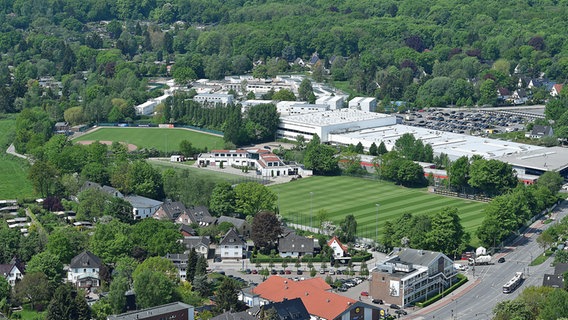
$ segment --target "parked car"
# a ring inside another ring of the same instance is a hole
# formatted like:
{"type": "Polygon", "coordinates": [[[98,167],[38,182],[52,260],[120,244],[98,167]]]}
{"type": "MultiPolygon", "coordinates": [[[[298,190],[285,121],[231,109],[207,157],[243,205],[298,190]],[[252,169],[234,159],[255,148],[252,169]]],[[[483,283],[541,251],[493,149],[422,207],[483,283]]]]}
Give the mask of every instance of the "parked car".
{"type": "Polygon", "coordinates": [[[258,271],[255,269],[253,269],[252,272],[252,274],[258,274],[258,271]]]}
{"type": "Polygon", "coordinates": [[[249,269],[245,269],[244,273],[245,272],[246,274],[250,274],[253,272],[249,269]]]}
{"type": "Polygon", "coordinates": [[[405,310],[399,309],[394,311],[396,312],[394,313],[401,315],[407,315],[407,312],[405,310]]]}
{"type": "Polygon", "coordinates": [[[284,270],[280,270],[277,272],[281,275],[285,274],[285,271],[284,270]]]}
{"type": "Polygon", "coordinates": [[[395,304],[391,304],[390,307],[392,309],[400,309],[400,307],[399,306],[395,304]]]}
{"type": "Polygon", "coordinates": [[[319,273],[321,274],[325,274],[326,271],[324,269],[320,269],[319,273]]]}
{"type": "Polygon", "coordinates": [[[276,275],[278,273],[276,269],[272,269],[271,272],[272,275],[276,275]]]}
{"type": "Polygon", "coordinates": [[[497,262],[500,263],[504,263],[505,262],[505,258],[504,257],[500,257],[502,258],[499,258],[497,262]]]}
{"type": "Polygon", "coordinates": [[[369,296],[369,293],[366,291],[362,291],[361,294],[361,296],[367,296],[365,297],[369,296]]]}
{"type": "Polygon", "coordinates": [[[297,275],[302,275],[303,273],[303,271],[298,269],[297,271],[297,275]]]}
{"type": "Polygon", "coordinates": [[[372,303],[377,304],[384,304],[383,300],[379,299],[374,299],[373,298],[372,303]]]}
{"type": "Polygon", "coordinates": [[[291,274],[291,271],[289,270],[285,270],[285,274],[291,274]]]}
{"type": "Polygon", "coordinates": [[[222,262],[222,259],[220,257],[216,257],[215,259],[214,257],[214,262],[222,262]]]}

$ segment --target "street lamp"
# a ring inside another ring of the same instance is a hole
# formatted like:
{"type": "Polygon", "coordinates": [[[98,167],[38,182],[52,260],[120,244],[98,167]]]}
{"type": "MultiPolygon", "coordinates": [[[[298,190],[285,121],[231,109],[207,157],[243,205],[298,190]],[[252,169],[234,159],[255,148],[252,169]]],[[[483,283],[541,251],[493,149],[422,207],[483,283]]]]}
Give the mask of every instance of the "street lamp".
{"type": "Polygon", "coordinates": [[[378,219],[380,203],[379,205],[378,203],[374,205],[376,205],[376,221],[375,230],[376,228],[375,233],[375,242],[378,242],[378,219]]]}

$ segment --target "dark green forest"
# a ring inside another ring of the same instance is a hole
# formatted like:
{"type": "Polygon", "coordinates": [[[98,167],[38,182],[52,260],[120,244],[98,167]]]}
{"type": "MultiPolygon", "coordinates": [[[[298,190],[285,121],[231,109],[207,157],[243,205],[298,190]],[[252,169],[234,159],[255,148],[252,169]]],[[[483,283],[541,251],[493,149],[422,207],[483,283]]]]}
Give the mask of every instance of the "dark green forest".
{"type": "MultiPolygon", "coordinates": [[[[146,91],[146,77],[170,75],[166,66],[173,65],[171,73],[181,79],[203,78],[220,79],[226,75],[253,72],[253,62],[262,61],[261,74],[272,76],[281,73],[311,71],[314,79],[339,83],[358,94],[374,96],[386,101],[404,100],[426,108],[449,105],[500,104],[495,90],[500,88],[515,89],[542,75],[557,83],[563,83],[568,73],[568,49],[565,45],[567,29],[568,3],[564,1],[354,1],[291,1],[119,0],[33,0],[0,1],[1,96],[0,112],[17,112],[25,108],[41,106],[55,120],[63,120],[65,111],[72,108],[81,121],[106,121],[113,108],[112,99],[123,98],[130,107],[160,93],[146,91]],[[298,57],[308,62],[316,51],[321,60],[308,69],[293,63],[298,57]],[[59,88],[42,85],[37,79],[52,75],[60,84],[59,88]]],[[[543,102],[549,95],[543,89],[533,87],[529,102],[543,102]]],[[[113,112],[112,119],[129,118],[127,110],[121,113],[113,112]]]]}

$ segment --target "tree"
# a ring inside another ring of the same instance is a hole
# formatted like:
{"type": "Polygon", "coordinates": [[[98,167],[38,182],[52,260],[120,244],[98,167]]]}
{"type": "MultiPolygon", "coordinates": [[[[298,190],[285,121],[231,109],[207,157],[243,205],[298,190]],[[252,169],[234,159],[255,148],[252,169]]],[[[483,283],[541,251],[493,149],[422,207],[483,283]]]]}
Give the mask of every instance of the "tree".
{"type": "Polygon", "coordinates": [[[314,98],[313,88],[311,82],[308,78],[304,78],[300,84],[299,88],[298,89],[299,100],[302,101],[308,101],[308,103],[313,103],[315,102],[310,102],[310,98],[311,100],[313,96],[314,98]]]}
{"type": "Polygon", "coordinates": [[[125,294],[130,288],[130,283],[129,279],[125,276],[116,276],[111,283],[109,292],[107,298],[113,313],[118,314],[125,312],[127,303],[125,294]]]}
{"type": "Polygon", "coordinates": [[[55,184],[58,178],[58,172],[56,168],[49,163],[44,161],[35,161],[31,167],[29,171],[28,178],[32,183],[35,191],[44,197],[46,197],[53,194],[55,184]]]}
{"type": "Polygon", "coordinates": [[[497,101],[497,89],[495,81],[491,79],[487,79],[481,83],[480,90],[479,88],[480,93],[480,97],[479,104],[482,105],[488,105],[492,106],[496,105],[497,101]]]}
{"type": "Polygon", "coordinates": [[[341,240],[345,242],[353,242],[355,239],[356,234],[357,230],[357,222],[352,214],[348,214],[345,218],[340,224],[340,226],[342,234],[341,240]]]}
{"type": "Polygon", "coordinates": [[[319,135],[318,137],[316,133],[312,138],[312,139],[307,145],[305,154],[304,159],[304,164],[306,168],[314,170],[314,174],[330,175],[337,174],[339,171],[338,161],[335,157],[336,151],[333,147],[328,145],[320,144],[319,135]]]}
{"type": "Polygon", "coordinates": [[[207,274],[207,269],[208,265],[206,256],[199,254],[197,258],[197,260],[195,270],[195,277],[205,275],[207,274]]]}
{"type": "Polygon", "coordinates": [[[450,185],[456,188],[468,187],[469,171],[469,160],[466,156],[462,156],[452,163],[449,169],[449,177],[450,185]]]}
{"type": "Polygon", "coordinates": [[[237,293],[238,288],[236,284],[232,279],[228,278],[224,278],[221,283],[216,293],[216,298],[217,307],[220,312],[233,311],[237,309],[238,302],[238,298],[237,293]]]}
{"type": "Polygon", "coordinates": [[[369,155],[374,156],[378,156],[378,150],[377,146],[374,141],[370,146],[369,151],[369,155]]]}
{"type": "Polygon", "coordinates": [[[72,258],[85,249],[87,245],[87,236],[76,229],[69,227],[56,228],[49,236],[47,244],[47,251],[59,257],[62,263],[68,264],[72,258]]]}
{"type": "Polygon", "coordinates": [[[186,277],[187,281],[192,282],[193,282],[196,272],[197,262],[198,258],[197,253],[193,247],[188,255],[188,259],[186,271],[186,277]]]}
{"type": "Polygon", "coordinates": [[[419,164],[414,162],[410,160],[401,160],[398,167],[396,181],[405,186],[417,186],[424,185],[425,181],[423,168],[419,164]]]}
{"type": "Polygon", "coordinates": [[[29,272],[29,271],[21,281],[18,281],[14,287],[14,292],[13,296],[20,302],[25,303],[29,302],[34,310],[37,304],[43,305],[48,303],[51,298],[53,293],[49,280],[45,274],[41,272],[29,272]]]}
{"type": "Polygon", "coordinates": [[[282,89],[278,91],[272,96],[273,101],[274,100],[281,101],[296,101],[296,98],[293,92],[287,89],[282,89]]]}
{"type": "Polygon", "coordinates": [[[456,252],[461,252],[468,243],[469,239],[462,226],[458,214],[458,209],[455,207],[446,207],[437,213],[430,219],[431,225],[431,230],[426,235],[426,239],[427,249],[429,250],[442,252],[448,256],[454,255],[455,257],[456,252]]]}
{"type": "Polygon", "coordinates": [[[182,252],[182,248],[179,242],[182,238],[182,236],[178,230],[178,226],[171,221],[152,219],[144,219],[144,220],[134,225],[132,231],[132,239],[136,245],[146,251],[151,256],[164,256],[168,253],[175,253],[182,252]],[[150,233],[153,237],[147,237],[150,233]]]}
{"type": "Polygon", "coordinates": [[[90,238],[89,247],[95,255],[99,257],[104,261],[108,263],[113,263],[124,257],[130,256],[134,247],[134,242],[131,236],[131,227],[127,224],[121,222],[113,218],[109,223],[97,223],[94,233],[90,238]]]}
{"type": "Polygon", "coordinates": [[[511,165],[498,160],[490,159],[492,160],[478,159],[472,162],[470,166],[470,175],[469,184],[473,187],[483,191],[489,195],[494,195],[501,194],[513,188],[517,185],[518,181],[511,165]]]}
{"type": "Polygon", "coordinates": [[[254,218],[252,223],[251,234],[251,238],[257,247],[266,248],[274,246],[282,232],[281,228],[281,224],[276,215],[271,212],[265,211],[257,214],[254,218]]]}
{"type": "Polygon", "coordinates": [[[0,301],[4,299],[7,299],[10,295],[11,287],[6,278],[2,277],[0,277],[0,301]]]}
{"type": "Polygon", "coordinates": [[[188,158],[192,158],[195,156],[196,150],[193,146],[191,142],[187,140],[182,140],[180,143],[179,149],[181,154],[186,157],[188,158]]]}
{"type": "Polygon", "coordinates": [[[220,216],[227,215],[234,213],[235,207],[235,193],[231,185],[227,182],[223,182],[216,185],[211,194],[209,209],[214,213],[220,216]]]}
{"type": "Polygon", "coordinates": [[[26,272],[31,273],[40,272],[46,275],[49,280],[51,284],[59,284],[63,275],[63,265],[58,256],[46,251],[34,255],[28,263],[26,267],[26,272]]]}
{"type": "Polygon", "coordinates": [[[136,294],[136,303],[141,308],[147,308],[168,303],[173,301],[175,292],[175,284],[169,276],[159,271],[153,271],[149,269],[145,269],[135,276],[134,281],[134,290],[136,294]]]}
{"type": "Polygon", "coordinates": [[[263,210],[272,210],[275,206],[277,199],[277,195],[271,190],[267,188],[267,187],[256,182],[247,182],[239,184],[234,188],[236,211],[246,215],[254,216],[254,215],[263,210]]]}
{"type": "Polygon", "coordinates": [[[66,283],[59,286],[56,290],[48,306],[46,318],[48,320],[69,319],[86,320],[90,320],[91,318],[90,310],[84,296],[75,291],[71,284],[66,283]]]}
{"type": "Polygon", "coordinates": [[[541,186],[546,188],[552,192],[553,193],[557,193],[560,189],[564,181],[563,177],[557,172],[551,171],[547,171],[538,178],[537,182],[537,186],[541,186]]]}
{"type": "Polygon", "coordinates": [[[381,141],[381,142],[378,147],[377,153],[379,154],[377,155],[382,155],[387,153],[388,151],[384,143],[384,141],[381,141]]]}
{"type": "Polygon", "coordinates": [[[193,282],[192,281],[193,287],[193,289],[198,292],[200,296],[205,297],[207,297],[211,292],[211,285],[209,281],[208,280],[207,275],[196,275],[193,282]]]}
{"type": "Polygon", "coordinates": [[[568,317],[568,292],[564,290],[552,290],[552,292],[548,295],[543,307],[541,310],[539,317],[541,319],[559,319],[568,317]]]}

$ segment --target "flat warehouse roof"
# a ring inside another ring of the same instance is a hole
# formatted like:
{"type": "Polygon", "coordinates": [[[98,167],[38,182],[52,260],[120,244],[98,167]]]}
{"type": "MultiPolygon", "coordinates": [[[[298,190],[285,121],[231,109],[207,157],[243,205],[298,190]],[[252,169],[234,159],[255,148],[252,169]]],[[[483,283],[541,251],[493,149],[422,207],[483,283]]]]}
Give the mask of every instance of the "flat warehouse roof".
{"type": "Polygon", "coordinates": [[[358,124],[354,122],[360,121],[389,118],[393,117],[393,116],[381,113],[369,112],[345,108],[344,109],[332,110],[322,112],[306,114],[283,116],[281,117],[281,121],[291,123],[303,124],[311,126],[317,125],[321,126],[337,124],[351,123],[352,121],[354,126],[358,124]]]}
{"type": "Polygon", "coordinates": [[[537,150],[533,150],[519,154],[509,155],[498,158],[500,160],[511,164],[515,166],[518,166],[537,169],[545,171],[559,171],[568,167],[568,149],[559,147],[551,147],[549,148],[544,148],[537,150]]]}
{"type": "MultiPolygon", "coordinates": [[[[416,139],[420,139],[425,143],[431,144],[436,154],[445,153],[453,160],[463,156],[480,155],[487,159],[492,159],[512,154],[523,153],[534,150],[543,150],[544,147],[535,146],[512,142],[453,133],[417,127],[402,125],[392,125],[362,130],[339,135],[355,140],[374,142],[378,145],[382,140],[389,150],[393,147],[396,140],[406,133],[412,133],[416,139]]],[[[338,142],[333,140],[333,137],[329,137],[332,142],[338,142]]]]}

